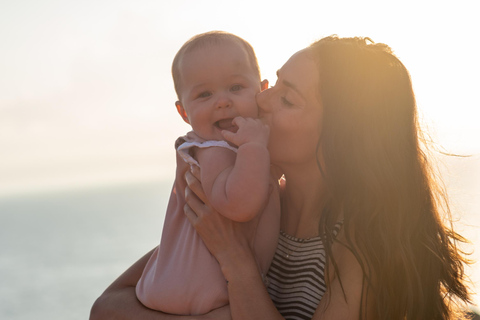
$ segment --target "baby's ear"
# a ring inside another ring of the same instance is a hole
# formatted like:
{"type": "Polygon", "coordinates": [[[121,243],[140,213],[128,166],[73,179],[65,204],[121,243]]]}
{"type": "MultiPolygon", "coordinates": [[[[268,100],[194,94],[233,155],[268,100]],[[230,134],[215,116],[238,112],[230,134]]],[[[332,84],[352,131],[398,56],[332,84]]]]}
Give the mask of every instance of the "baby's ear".
{"type": "Polygon", "coordinates": [[[269,83],[267,79],[266,79],[262,81],[261,84],[261,91],[263,91],[267,89],[268,89],[268,87],[269,83]]]}
{"type": "Polygon", "coordinates": [[[187,114],[181,102],[180,101],[176,101],[175,104],[176,107],[178,112],[184,121],[188,124],[190,124],[187,114]]]}

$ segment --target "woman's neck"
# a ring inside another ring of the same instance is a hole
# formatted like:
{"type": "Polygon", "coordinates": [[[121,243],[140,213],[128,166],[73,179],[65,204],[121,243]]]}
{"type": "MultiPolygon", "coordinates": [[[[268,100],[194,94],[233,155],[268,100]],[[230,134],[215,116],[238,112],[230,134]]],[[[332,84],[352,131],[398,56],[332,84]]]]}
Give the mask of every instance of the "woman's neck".
{"type": "Polygon", "coordinates": [[[321,213],[325,205],[325,190],[324,181],[318,169],[305,172],[285,172],[285,184],[281,196],[282,213],[281,226],[284,232],[293,236],[300,238],[310,238],[318,235],[318,227],[321,213]]]}

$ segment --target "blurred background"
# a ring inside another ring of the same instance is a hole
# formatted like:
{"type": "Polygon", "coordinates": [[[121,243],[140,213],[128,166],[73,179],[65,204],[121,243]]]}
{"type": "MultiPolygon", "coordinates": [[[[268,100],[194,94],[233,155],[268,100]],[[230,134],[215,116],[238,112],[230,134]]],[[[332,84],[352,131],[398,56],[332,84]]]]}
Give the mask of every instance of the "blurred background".
{"type": "MultiPolygon", "coordinates": [[[[0,319],[86,319],[93,301],[120,273],[159,242],[164,213],[174,176],[174,139],[189,130],[173,107],[176,99],[170,73],[171,61],[182,44],[195,34],[212,30],[225,30],[245,38],[255,48],[263,76],[274,83],[276,70],[295,52],[321,37],[336,34],[340,36],[367,36],[375,41],[389,44],[411,73],[423,125],[440,151],[469,157],[451,157],[436,153],[451,199],[458,230],[473,242],[466,250],[474,252],[471,257],[479,260],[480,163],[479,88],[480,61],[478,57],[480,23],[476,0],[444,1],[257,1],[247,0],[233,3],[216,0],[193,1],[107,0],[70,1],[66,0],[19,0],[0,2],[0,240],[3,244],[0,256],[0,319]]],[[[480,281],[480,267],[476,265],[466,270],[474,283],[480,281]]]]}

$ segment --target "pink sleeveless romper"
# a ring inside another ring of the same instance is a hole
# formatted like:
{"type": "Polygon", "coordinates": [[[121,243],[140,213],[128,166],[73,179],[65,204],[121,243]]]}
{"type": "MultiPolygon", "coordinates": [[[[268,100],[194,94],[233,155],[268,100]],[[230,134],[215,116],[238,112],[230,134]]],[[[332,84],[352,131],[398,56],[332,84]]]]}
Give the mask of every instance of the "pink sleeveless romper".
{"type": "MultiPolygon", "coordinates": [[[[181,315],[199,315],[228,304],[227,283],[215,258],[209,251],[184,214],[183,208],[185,203],[184,192],[186,185],[184,175],[190,166],[182,157],[191,162],[196,163],[195,159],[189,159],[188,149],[194,147],[220,146],[232,149],[225,141],[204,141],[191,131],[186,136],[179,138],[176,143],[177,152],[176,156],[177,164],[175,181],[168,205],[160,244],[154,251],[145,268],[136,288],[137,297],[146,307],[167,313],[181,315]],[[182,146],[177,145],[184,142],[182,146]]],[[[280,205],[278,187],[278,182],[272,177],[270,182],[272,190],[269,201],[260,219],[255,238],[254,248],[258,263],[263,275],[266,275],[276,249],[280,222],[280,205]]]]}

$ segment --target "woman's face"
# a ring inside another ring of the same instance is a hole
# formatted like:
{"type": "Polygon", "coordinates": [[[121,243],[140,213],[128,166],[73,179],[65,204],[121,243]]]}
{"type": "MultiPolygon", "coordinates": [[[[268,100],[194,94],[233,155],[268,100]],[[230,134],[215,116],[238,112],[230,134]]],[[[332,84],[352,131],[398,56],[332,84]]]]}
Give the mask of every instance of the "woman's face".
{"type": "Polygon", "coordinates": [[[322,107],[319,98],[318,92],[319,88],[317,67],[309,52],[305,49],[294,54],[277,73],[278,79],[274,86],[262,92],[257,95],[257,102],[259,106],[259,117],[270,126],[270,134],[269,149],[272,163],[280,166],[289,164],[302,166],[316,164],[316,146],[319,139],[321,128],[322,107]]]}

